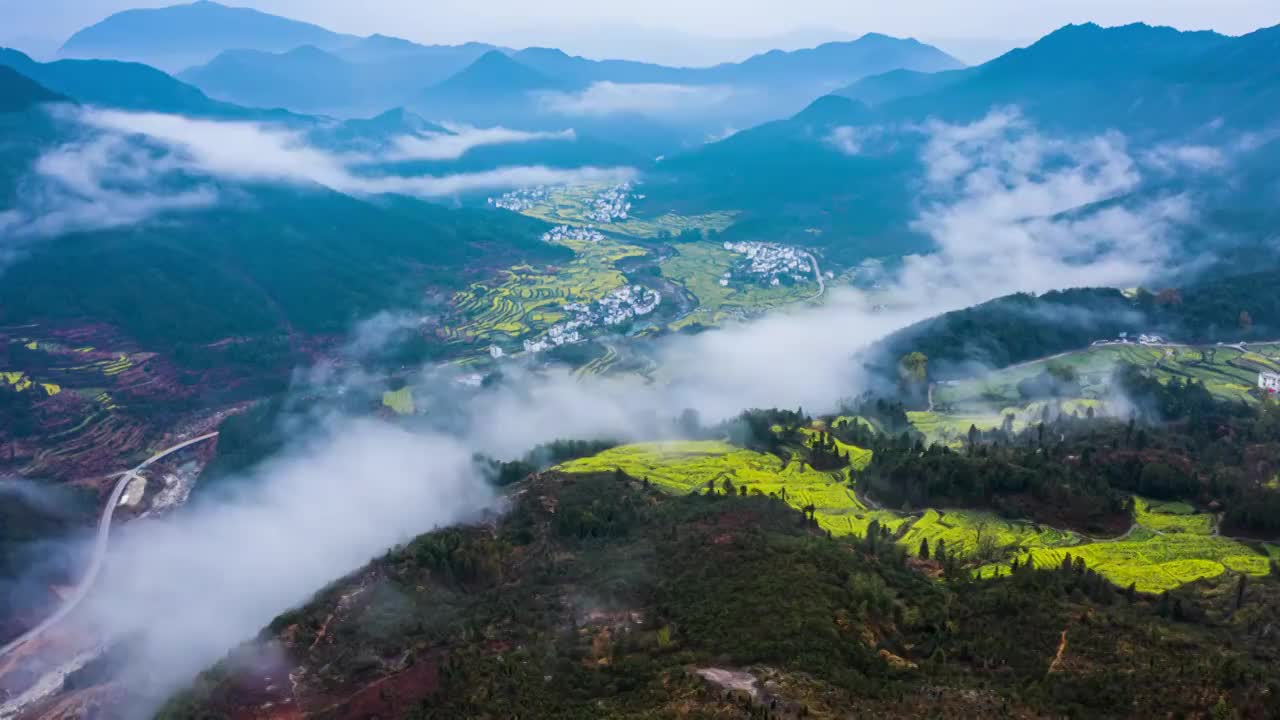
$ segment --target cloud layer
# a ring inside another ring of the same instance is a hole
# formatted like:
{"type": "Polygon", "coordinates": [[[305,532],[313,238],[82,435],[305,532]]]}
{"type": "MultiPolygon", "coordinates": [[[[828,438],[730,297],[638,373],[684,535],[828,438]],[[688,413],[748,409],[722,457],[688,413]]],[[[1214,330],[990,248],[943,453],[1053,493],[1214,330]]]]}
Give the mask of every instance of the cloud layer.
{"type": "Polygon", "coordinates": [[[723,85],[694,85],[651,83],[620,83],[604,81],[594,83],[578,93],[547,92],[540,95],[541,106],[544,111],[557,114],[583,116],[603,116],[619,114],[662,115],[695,114],[726,103],[738,94],[732,87],[723,85]]]}
{"type": "Polygon", "coordinates": [[[479,478],[469,453],[456,439],[411,433],[379,421],[334,418],[284,456],[239,481],[237,491],[212,503],[197,504],[175,517],[131,523],[113,539],[112,562],[85,607],[85,621],[109,638],[133,637],[138,643],[127,667],[126,688],[144,694],[166,694],[224,654],[234,644],[250,638],[282,610],[302,602],[318,589],[394,545],[433,527],[473,517],[494,502],[493,495],[479,478]]]}
{"type": "Polygon", "coordinates": [[[219,182],[272,183],[321,186],[350,195],[399,194],[430,198],[532,185],[553,185],[619,182],[634,179],[635,170],[623,167],[562,169],[538,165],[511,166],[448,174],[395,174],[375,168],[379,162],[416,159],[439,160],[457,159],[475,147],[542,140],[572,141],[573,131],[537,133],[495,129],[456,128],[456,133],[398,137],[394,141],[392,155],[380,156],[331,152],[310,144],[302,132],[257,123],[217,121],[162,114],[86,109],[63,114],[60,119],[76,132],[77,139],[51,149],[41,156],[22,181],[16,207],[0,212],[0,232],[13,238],[48,237],[76,231],[109,228],[141,222],[159,214],[208,208],[220,201],[219,182]]]}
{"type": "Polygon", "coordinates": [[[573,129],[558,131],[524,131],[499,127],[487,128],[476,128],[468,126],[448,126],[449,133],[426,133],[399,136],[392,141],[392,150],[385,159],[393,161],[404,160],[457,160],[473,149],[486,146],[543,141],[573,141],[577,138],[573,129]]]}

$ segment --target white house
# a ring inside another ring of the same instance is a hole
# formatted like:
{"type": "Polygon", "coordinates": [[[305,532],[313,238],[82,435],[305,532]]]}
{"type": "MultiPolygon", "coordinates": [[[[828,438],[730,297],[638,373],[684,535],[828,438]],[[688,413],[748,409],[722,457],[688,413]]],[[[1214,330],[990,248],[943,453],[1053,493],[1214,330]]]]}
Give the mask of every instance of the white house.
{"type": "Polygon", "coordinates": [[[1280,374],[1268,372],[1260,372],[1258,378],[1258,387],[1264,391],[1274,394],[1280,393],[1280,374]]]}

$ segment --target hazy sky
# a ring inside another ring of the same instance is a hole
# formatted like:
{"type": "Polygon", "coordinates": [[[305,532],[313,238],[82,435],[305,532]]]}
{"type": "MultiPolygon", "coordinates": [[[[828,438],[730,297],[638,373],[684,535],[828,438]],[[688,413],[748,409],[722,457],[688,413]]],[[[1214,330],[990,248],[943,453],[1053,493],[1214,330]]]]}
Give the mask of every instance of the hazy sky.
{"type": "MultiPolygon", "coordinates": [[[[227,0],[227,4],[249,6],[361,35],[379,32],[419,41],[451,43],[475,39],[515,46],[554,45],[587,55],[649,58],[661,61],[707,62],[732,58],[773,45],[798,47],[824,40],[849,38],[871,31],[932,41],[968,61],[980,61],[1067,23],[1093,21],[1107,26],[1139,21],[1188,29],[1213,29],[1233,35],[1280,23],[1280,3],[1274,0],[903,0],[892,2],[861,0],[645,0],[638,2],[601,2],[597,0],[250,0],[227,0]]],[[[133,7],[171,5],[174,0],[0,0],[0,41],[45,53],[74,31],[113,12],[133,7]]]]}

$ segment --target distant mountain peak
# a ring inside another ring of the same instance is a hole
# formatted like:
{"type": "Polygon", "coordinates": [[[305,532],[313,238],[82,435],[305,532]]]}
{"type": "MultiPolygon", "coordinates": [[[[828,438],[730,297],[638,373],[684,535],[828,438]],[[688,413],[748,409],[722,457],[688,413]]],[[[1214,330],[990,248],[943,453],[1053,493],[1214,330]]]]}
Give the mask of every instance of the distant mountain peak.
{"type": "Polygon", "coordinates": [[[131,9],[119,12],[77,32],[66,41],[59,53],[66,57],[114,59],[137,61],[172,71],[207,62],[225,50],[235,48],[279,53],[304,45],[314,45],[323,49],[335,47],[355,39],[315,25],[261,12],[252,8],[227,6],[210,0],[198,0],[192,3],[158,8],[131,9]]]}
{"type": "Polygon", "coordinates": [[[493,95],[505,93],[516,93],[558,87],[560,82],[517,61],[498,50],[490,50],[457,74],[432,88],[429,92],[433,94],[456,95],[493,95]]]}

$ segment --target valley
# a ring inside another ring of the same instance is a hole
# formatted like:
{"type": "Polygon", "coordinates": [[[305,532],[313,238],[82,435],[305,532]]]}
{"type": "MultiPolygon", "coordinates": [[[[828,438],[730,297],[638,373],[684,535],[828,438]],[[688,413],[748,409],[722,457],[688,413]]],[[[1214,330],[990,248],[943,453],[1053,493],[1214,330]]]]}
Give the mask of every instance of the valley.
{"type": "Polygon", "coordinates": [[[1258,720],[1274,715],[1280,650],[1280,211],[1280,27],[1259,0],[1172,9],[1130,0],[1077,17],[1058,8],[853,7],[613,7],[369,4],[356,14],[327,0],[295,7],[308,21],[267,14],[264,0],[102,10],[71,0],[57,13],[22,7],[0,46],[0,720],[342,720],[456,718],[843,720],[850,717],[1199,718],[1258,720]],[[864,31],[879,23],[927,40],[864,31]]]}

